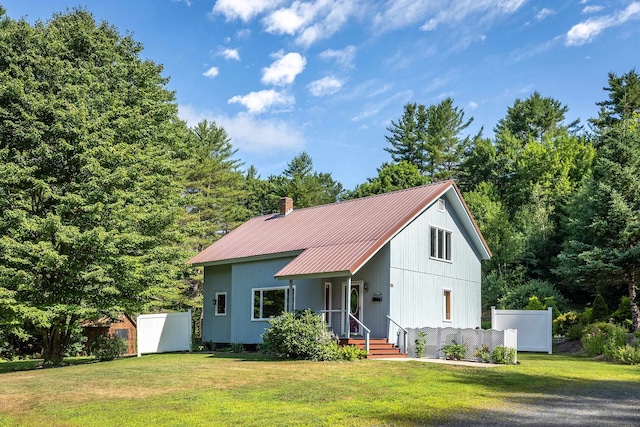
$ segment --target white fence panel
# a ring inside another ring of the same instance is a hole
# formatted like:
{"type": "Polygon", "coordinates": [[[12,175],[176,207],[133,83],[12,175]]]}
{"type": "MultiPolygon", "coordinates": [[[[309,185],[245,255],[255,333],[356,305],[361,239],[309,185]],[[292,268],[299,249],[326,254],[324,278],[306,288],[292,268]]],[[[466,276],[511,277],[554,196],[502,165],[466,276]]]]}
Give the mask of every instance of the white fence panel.
{"type": "MultiPolygon", "coordinates": [[[[453,327],[439,328],[424,327],[422,328],[408,328],[407,349],[409,356],[416,357],[416,347],[415,343],[418,338],[420,333],[424,333],[425,345],[425,357],[430,358],[441,358],[445,356],[442,350],[443,345],[454,343],[465,344],[467,350],[464,359],[471,360],[476,360],[475,353],[476,349],[480,349],[484,345],[488,346],[489,351],[493,351],[495,347],[502,346],[513,348],[517,350],[517,336],[518,334],[516,330],[486,330],[467,328],[451,328],[453,327]]],[[[517,352],[515,361],[517,361],[517,352]]]]}
{"type": "Polygon", "coordinates": [[[137,317],[137,334],[138,356],[144,353],[158,353],[176,351],[191,351],[191,329],[192,325],[191,316],[191,310],[186,312],[172,313],[150,314],[141,315],[137,317]]]}
{"type": "Polygon", "coordinates": [[[552,308],[550,307],[546,310],[497,310],[493,306],[491,310],[492,329],[517,329],[517,347],[519,351],[544,352],[552,353],[552,308]]]}

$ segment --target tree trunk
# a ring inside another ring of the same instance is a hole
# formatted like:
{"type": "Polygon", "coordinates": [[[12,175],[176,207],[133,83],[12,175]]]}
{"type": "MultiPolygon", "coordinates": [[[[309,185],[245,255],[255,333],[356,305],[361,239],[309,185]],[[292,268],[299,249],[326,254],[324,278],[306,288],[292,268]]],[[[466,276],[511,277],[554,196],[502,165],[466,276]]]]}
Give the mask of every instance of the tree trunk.
{"type": "Polygon", "coordinates": [[[637,299],[637,289],[635,281],[635,275],[632,275],[631,279],[629,282],[629,293],[630,305],[632,317],[632,324],[634,331],[640,331],[640,311],[638,307],[636,299],[637,299]]]}
{"type": "Polygon", "coordinates": [[[59,325],[52,325],[51,327],[43,331],[42,335],[43,339],[43,357],[45,365],[55,365],[53,366],[61,365],[63,361],[65,349],[63,347],[63,335],[59,325]]]}

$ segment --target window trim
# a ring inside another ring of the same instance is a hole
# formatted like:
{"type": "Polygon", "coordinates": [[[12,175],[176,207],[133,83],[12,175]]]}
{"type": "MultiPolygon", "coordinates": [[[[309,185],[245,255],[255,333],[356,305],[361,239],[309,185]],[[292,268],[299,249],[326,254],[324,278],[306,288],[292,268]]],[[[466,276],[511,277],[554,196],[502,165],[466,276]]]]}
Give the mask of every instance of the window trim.
{"type": "MultiPolygon", "coordinates": [[[[323,303],[324,307],[322,308],[325,310],[332,311],[332,301],[333,297],[332,282],[324,282],[324,286],[323,303]],[[328,301],[327,299],[328,296],[328,301]],[[327,305],[328,302],[328,307],[327,305]]],[[[331,321],[332,315],[331,311],[327,313],[323,313],[324,320],[328,327],[332,327],[331,321]]],[[[295,292],[294,297],[295,299],[295,292]]]]}
{"type": "Polygon", "coordinates": [[[453,259],[453,252],[452,248],[453,238],[453,231],[451,230],[440,227],[434,225],[430,225],[429,230],[429,258],[435,260],[451,263],[453,259]],[[444,257],[438,257],[439,239],[439,233],[437,232],[442,232],[444,237],[443,250],[444,257]],[[436,238],[435,243],[435,248],[432,233],[433,235],[434,229],[436,238]],[[434,256],[434,249],[436,254],[434,256]]]}
{"type": "MultiPolygon", "coordinates": [[[[264,318],[262,313],[263,309],[263,295],[264,291],[274,291],[283,290],[285,294],[283,312],[287,312],[288,306],[288,298],[289,286],[278,286],[274,287],[267,287],[251,288],[251,300],[250,311],[251,321],[268,321],[270,318],[264,318]],[[255,291],[260,291],[260,318],[254,318],[255,295],[255,291]]],[[[295,309],[295,304],[296,294],[295,290],[296,286],[294,284],[293,289],[293,299],[294,311],[295,309]]]]}
{"type": "Polygon", "coordinates": [[[443,288],[443,322],[453,322],[452,307],[452,289],[448,288],[443,288]],[[447,306],[448,308],[448,313],[447,312],[447,306]]]}
{"type": "Polygon", "coordinates": [[[437,202],[437,210],[440,212],[445,212],[445,205],[446,207],[445,201],[443,198],[439,198],[437,202]]]}
{"type": "Polygon", "coordinates": [[[214,296],[215,296],[216,303],[214,311],[214,315],[217,316],[226,316],[227,314],[228,305],[227,304],[228,300],[227,296],[227,292],[216,292],[214,296]],[[224,311],[225,312],[221,313],[218,311],[220,305],[219,300],[220,302],[219,297],[220,295],[224,295],[224,300],[225,302],[224,307],[224,311]]]}

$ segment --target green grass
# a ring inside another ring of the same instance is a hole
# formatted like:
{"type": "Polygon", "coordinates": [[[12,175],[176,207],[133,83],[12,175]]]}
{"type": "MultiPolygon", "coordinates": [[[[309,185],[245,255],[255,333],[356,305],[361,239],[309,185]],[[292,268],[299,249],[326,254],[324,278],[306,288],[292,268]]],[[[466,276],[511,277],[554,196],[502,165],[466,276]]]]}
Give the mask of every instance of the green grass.
{"type": "Polygon", "coordinates": [[[278,361],[255,355],[165,354],[117,360],[112,362],[82,364],[60,368],[10,372],[0,367],[0,398],[0,426],[145,426],[149,425],[284,426],[322,425],[330,426],[407,425],[442,423],[464,412],[471,417],[533,397],[587,395],[594,389],[640,388],[640,370],[636,367],[599,362],[581,357],[518,354],[521,365],[492,368],[466,367],[414,362],[397,362],[368,360],[350,363],[330,362],[278,361]]]}

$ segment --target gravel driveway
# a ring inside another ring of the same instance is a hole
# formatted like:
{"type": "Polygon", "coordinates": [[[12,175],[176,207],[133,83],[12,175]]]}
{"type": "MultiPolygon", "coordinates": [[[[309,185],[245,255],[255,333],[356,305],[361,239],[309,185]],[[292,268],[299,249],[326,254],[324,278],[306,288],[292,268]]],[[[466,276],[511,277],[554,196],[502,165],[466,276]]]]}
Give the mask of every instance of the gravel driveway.
{"type": "Polygon", "coordinates": [[[516,395],[503,407],[481,412],[460,414],[456,419],[443,425],[452,427],[463,426],[580,426],[610,426],[621,427],[632,426],[636,427],[640,426],[640,389],[628,389],[628,383],[624,386],[609,382],[604,388],[597,390],[590,389],[582,390],[572,388],[564,390],[554,391],[552,395],[536,394],[516,395]]]}

